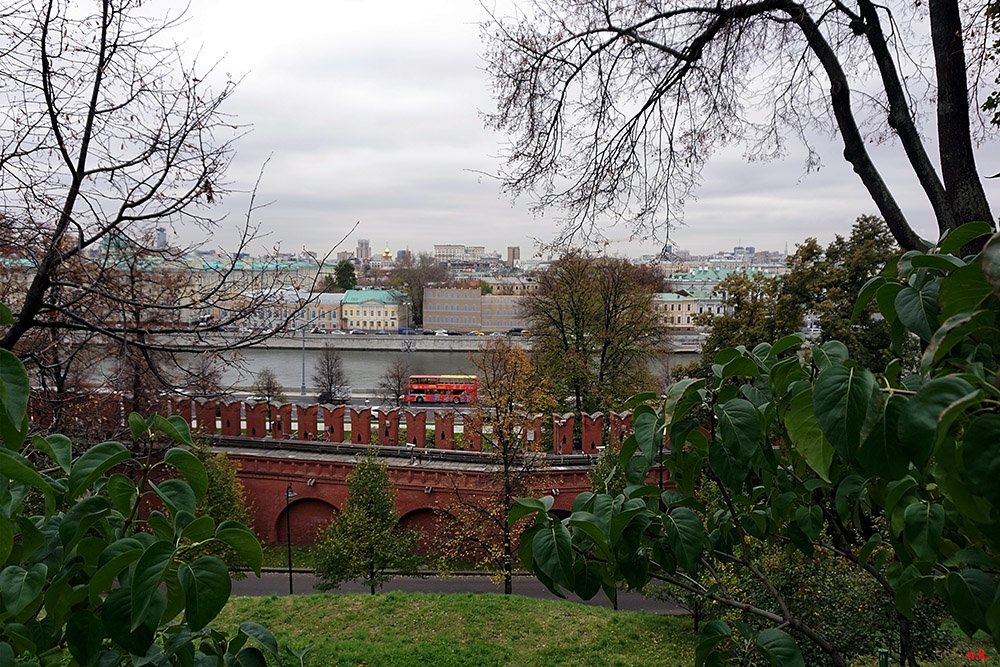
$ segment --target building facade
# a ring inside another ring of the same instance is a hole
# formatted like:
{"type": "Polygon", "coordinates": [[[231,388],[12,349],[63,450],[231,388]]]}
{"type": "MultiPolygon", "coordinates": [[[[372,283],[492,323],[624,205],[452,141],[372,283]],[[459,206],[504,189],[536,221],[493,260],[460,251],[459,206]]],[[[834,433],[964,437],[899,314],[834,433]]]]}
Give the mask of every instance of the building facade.
{"type": "Polygon", "coordinates": [[[352,330],[396,332],[401,328],[412,326],[411,304],[405,293],[391,289],[355,289],[344,292],[341,307],[341,328],[352,330]]]}

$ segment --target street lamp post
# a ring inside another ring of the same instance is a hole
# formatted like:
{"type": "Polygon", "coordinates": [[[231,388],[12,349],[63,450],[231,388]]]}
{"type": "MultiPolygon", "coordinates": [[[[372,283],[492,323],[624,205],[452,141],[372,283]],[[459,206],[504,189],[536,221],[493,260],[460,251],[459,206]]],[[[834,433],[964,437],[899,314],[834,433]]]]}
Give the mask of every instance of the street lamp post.
{"type": "Polygon", "coordinates": [[[305,348],[306,340],[306,325],[303,323],[302,330],[302,339],[301,362],[301,396],[305,396],[306,392],[306,346],[305,348]]]}
{"type": "Polygon", "coordinates": [[[294,491],[291,483],[288,483],[286,491],[286,537],[288,564],[288,575],[289,595],[293,595],[293,581],[292,560],[291,543],[290,520],[289,504],[291,499],[297,495],[294,491]]]}

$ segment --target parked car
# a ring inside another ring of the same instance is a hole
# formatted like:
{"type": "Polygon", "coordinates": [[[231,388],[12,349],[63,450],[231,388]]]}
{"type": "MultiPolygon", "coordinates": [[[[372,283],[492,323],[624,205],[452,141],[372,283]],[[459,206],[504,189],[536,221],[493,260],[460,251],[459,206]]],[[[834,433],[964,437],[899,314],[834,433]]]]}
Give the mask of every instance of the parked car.
{"type": "Polygon", "coordinates": [[[362,330],[351,330],[349,333],[352,335],[366,335],[367,333],[366,331],[362,330]]]}
{"type": "Polygon", "coordinates": [[[485,336],[485,333],[481,331],[472,331],[468,334],[474,336],[485,336]]]}
{"type": "Polygon", "coordinates": [[[341,329],[334,329],[329,332],[331,334],[341,335],[345,335],[348,333],[347,332],[341,329]]]}
{"type": "Polygon", "coordinates": [[[389,335],[389,332],[384,330],[377,330],[379,331],[374,331],[375,335],[381,336],[385,336],[389,335]]]}
{"type": "Polygon", "coordinates": [[[434,330],[434,335],[439,336],[445,336],[450,335],[448,331],[444,329],[434,330]]]}
{"type": "Polygon", "coordinates": [[[414,329],[407,327],[399,328],[398,333],[401,335],[416,335],[416,331],[414,329]]]}

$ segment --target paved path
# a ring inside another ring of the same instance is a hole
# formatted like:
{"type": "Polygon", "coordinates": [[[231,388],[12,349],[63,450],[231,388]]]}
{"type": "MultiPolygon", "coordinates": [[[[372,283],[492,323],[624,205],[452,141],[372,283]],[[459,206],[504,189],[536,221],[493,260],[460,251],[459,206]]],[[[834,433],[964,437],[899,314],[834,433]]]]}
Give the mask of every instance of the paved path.
{"type": "MultiPolygon", "coordinates": [[[[381,590],[385,592],[472,593],[489,593],[502,594],[503,584],[495,584],[486,576],[463,576],[417,578],[413,577],[397,577],[386,583],[381,590]]],[[[233,595],[240,596],[283,595],[288,594],[289,584],[287,572],[266,571],[259,580],[253,575],[233,581],[233,595]]],[[[654,599],[645,599],[636,593],[620,592],[619,597],[619,609],[664,614],[682,614],[686,612],[674,604],[654,599]]],[[[528,576],[516,576],[513,581],[513,593],[537,599],[560,599],[545,588],[536,578],[528,576]]],[[[293,592],[297,594],[321,593],[314,588],[315,576],[309,571],[294,571],[292,580],[293,592]]],[[[585,602],[572,595],[568,599],[588,605],[610,607],[611,604],[601,592],[591,600],[585,602]]],[[[331,593],[367,593],[368,589],[359,582],[343,584],[339,590],[331,593]]]]}

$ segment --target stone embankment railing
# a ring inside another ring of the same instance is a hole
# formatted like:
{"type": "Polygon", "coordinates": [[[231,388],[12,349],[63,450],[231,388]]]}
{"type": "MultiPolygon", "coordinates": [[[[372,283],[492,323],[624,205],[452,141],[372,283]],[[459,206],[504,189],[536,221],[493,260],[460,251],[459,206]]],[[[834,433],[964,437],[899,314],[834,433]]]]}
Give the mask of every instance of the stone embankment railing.
{"type": "MultiPolygon", "coordinates": [[[[205,434],[251,438],[290,439],[360,444],[378,443],[388,445],[404,444],[420,448],[454,449],[456,445],[456,419],[461,427],[461,448],[480,452],[483,447],[483,424],[477,416],[450,410],[433,411],[396,409],[378,411],[375,425],[371,408],[309,404],[270,404],[265,402],[171,399],[168,408],[169,414],[182,416],[193,429],[205,434]]],[[[603,414],[581,415],[578,436],[574,436],[577,416],[571,413],[560,415],[538,415],[528,418],[524,430],[524,439],[529,442],[542,442],[544,432],[551,424],[552,452],[557,455],[578,453],[596,455],[607,446],[618,448],[631,429],[631,413],[613,413],[603,414]]]]}

